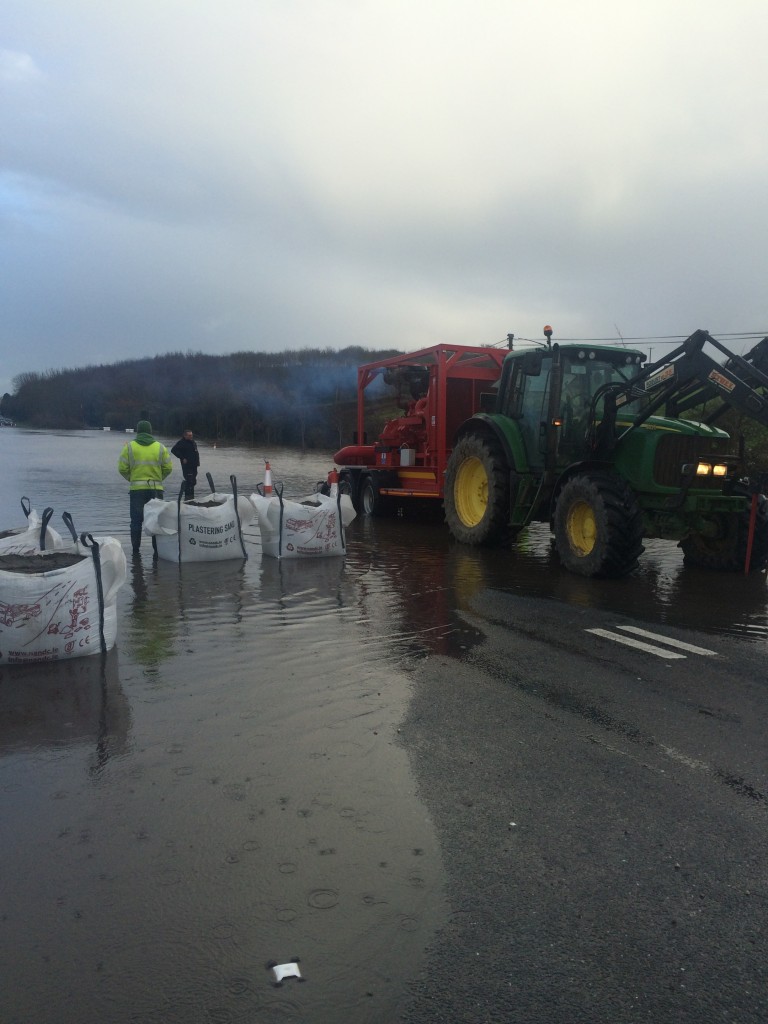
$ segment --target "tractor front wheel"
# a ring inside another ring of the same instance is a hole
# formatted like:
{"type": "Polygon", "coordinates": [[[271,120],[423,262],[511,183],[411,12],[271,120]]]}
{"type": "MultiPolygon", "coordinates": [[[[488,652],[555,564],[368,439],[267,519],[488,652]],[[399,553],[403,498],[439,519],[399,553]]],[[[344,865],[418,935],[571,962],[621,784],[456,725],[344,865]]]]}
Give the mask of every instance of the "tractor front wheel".
{"type": "Polygon", "coordinates": [[[507,463],[500,445],[493,438],[469,435],[460,440],[452,451],[446,471],[444,506],[446,521],[453,536],[460,542],[472,545],[498,545],[509,536],[509,473],[507,463]]]}
{"type": "MultiPolygon", "coordinates": [[[[715,536],[706,536],[700,533],[691,533],[680,542],[686,564],[718,571],[743,571],[745,567],[748,542],[751,507],[740,512],[722,516],[718,523],[719,529],[715,536]]],[[[760,571],[768,567],[768,498],[763,494],[757,496],[757,505],[752,546],[748,571],[760,571]]]]}
{"type": "Polygon", "coordinates": [[[642,513],[632,490],[622,479],[606,473],[573,476],[563,487],[557,499],[554,520],[555,543],[562,564],[573,573],[589,577],[619,578],[628,574],[636,568],[642,550],[643,521],[642,513]]]}

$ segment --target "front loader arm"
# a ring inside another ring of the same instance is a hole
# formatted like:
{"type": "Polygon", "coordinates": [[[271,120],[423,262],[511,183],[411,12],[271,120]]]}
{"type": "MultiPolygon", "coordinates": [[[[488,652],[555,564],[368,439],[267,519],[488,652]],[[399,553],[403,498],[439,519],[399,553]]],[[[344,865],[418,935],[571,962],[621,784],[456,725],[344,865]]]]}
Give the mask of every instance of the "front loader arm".
{"type": "Polygon", "coordinates": [[[720,399],[722,405],[717,414],[729,408],[739,410],[763,425],[768,427],[768,338],[763,339],[744,357],[734,354],[706,331],[698,330],[666,357],[648,366],[629,382],[608,384],[596,392],[591,404],[589,437],[593,450],[600,456],[608,455],[623,437],[643,424],[660,409],[665,408],[668,415],[678,418],[681,412],[714,398],[720,399]],[[649,397],[650,401],[641,412],[634,416],[632,423],[617,435],[616,420],[621,407],[639,397],[649,397]],[[722,364],[703,350],[709,344],[727,357],[722,364]],[[596,410],[601,397],[604,405],[602,416],[598,422],[596,410]]]}
{"type": "MultiPolygon", "coordinates": [[[[670,401],[669,410],[670,415],[677,416],[684,411],[719,399],[721,404],[708,414],[706,422],[712,424],[729,409],[736,407],[730,400],[730,396],[711,380],[703,381],[692,381],[687,387],[683,387],[670,401]]],[[[765,394],[766,387],[764,379],[768,372],[768,336],[759,342],[747,353],[742,357],[731,354],[719,371],[733,372],[745,384],[761,395],[765,394]]]]}

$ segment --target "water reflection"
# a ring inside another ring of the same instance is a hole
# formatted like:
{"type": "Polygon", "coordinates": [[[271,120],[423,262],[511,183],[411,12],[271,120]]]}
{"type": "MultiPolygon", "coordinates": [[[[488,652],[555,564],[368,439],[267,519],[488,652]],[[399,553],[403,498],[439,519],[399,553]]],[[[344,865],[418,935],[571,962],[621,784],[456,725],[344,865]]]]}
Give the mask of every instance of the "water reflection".
{"type": "Polygon", "coordinates": [[[161,577],[156,562],[146,568],[140,556],[134,556],[129,567],[129,581],[133,591],[133,597],[128,617],[123,624],[124,640],[130,648],[133,659],[147,667],[157,667],[161,662],[174,655],[174,641],[178,631],[179,616],[178,612],[179,598],[178,579],[161,577]]]}
{"type": "Polygon", "coordinates": [[[130,648],[132,658],[147,669],[155,671],[162,662],[177,655],[182,642],[215,637],[216,632],[243,621],[245,606],[253,602],[253,591],[246,579],[245,563],[238,559],[205,563],[177,563],[156,559],[134,557],[130,566],[129,579],[133,593],[124,627],[124,645],[130,648]]]}
{"type": "Polygon", "coordinates": [[[181,622],[189,629],[198,624],[223,622],[236,623],[242,622],[244,601],[246,597],[246,563],[240,558],[213,562],[181,563],[157,563],[155,569],[158,586],[163,580],[167,587],[169,579],[176,581],[178,609],[181,622]]]}
{"type": "Polygon", "coordinates": [[[471,598],[478,589],[490,585],[485,566],[486,552],[451,544],[439,525],[424,523],[401,524],[386,520],[363,519],[352,523],[348,531],[347,566],[355,582],[359,605],[371,625],[386,631],[392,644],[398,647],[402,656],[411,656],[415,653],[460,654],[482,639],[482,634],[470,625],[461,613],[469,611],[471,598]]]}
{"type": "Polygon", "coordinates": [[[361,602],[372,614],[396,620],[435,652],[454,653],[472,645],[478,637],[460,613],[472,611],[472,598],[481,588],[552,599],[577,607],[608,610],[656,624],[668,623],[679,627],[729,635],[755,642],[768,641],[768,591],[765,574],[714,573],[686,566],[675,542],[648,540],[638,573],[621,580],[594,580],[576,576],[561,568],[548,528],[537,524],[522,533],[515,547],[496,549],[472,548],[453,543],[441,524],[403,523],[399,521],[362,519],[353,521],[348,531],[348,561],[351,571],[357,575],[361,602]]]}
{"type": "Polygon", "coordinates": [[[298,601],[311,596],[321,595],[339,607],[345,605],[345,560],[341,557],[332,557],[307,560],[297,559],[280,559],[264,557],[259,568],[260,600],[270,602],[276,602],[288,617],[298,601]]]}
{"type": "Polygon", "coordinates": [[[768,621],[766,579],[765,574],[755,573],[747,575],[716,574],[692,567],[686,568],[670,579],[661,574],[654,592],[661,604],[660,621],[684,627],[699,629],[706,632],[730,635],[757,642],[765,642],[768,638],[768,621]]]}
{"type": "Polygon", "coordinates": [[[92,770],[100,770],[112,756],[125,752],[131,724],[130,707],[120,684],[117,651],[113,649],[105,655],[68,659],[50,663],[0,667],[0,757],[16,751],[34,751],[77,744],[93,745],[92,770]]]}

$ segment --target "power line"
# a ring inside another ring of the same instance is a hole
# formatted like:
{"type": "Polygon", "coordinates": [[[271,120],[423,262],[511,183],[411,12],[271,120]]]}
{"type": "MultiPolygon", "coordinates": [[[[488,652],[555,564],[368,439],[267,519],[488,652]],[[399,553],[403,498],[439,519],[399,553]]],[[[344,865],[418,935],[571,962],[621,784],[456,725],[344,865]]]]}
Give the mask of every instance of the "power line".
{"type": "MultiPolygon", "coordinates": [[[[686,340],[690,335],[642,336],[627,336],[619,335],[606,337],[557,337],[557,341],[576,343],[620,343],[644,341],[679,343],[686,340]]],[[[735,338],[747,340],[760,338],[768,336],[768,329],[759,331],[737,332],[711,332],[715,338],[735,338]]],[[[540,338],[531,338],[515,335],[515,341],[535,343],[542,343],[540,338]]],[[[506,340],[493,344],[495,345],[506,344],[506,340]]]]}

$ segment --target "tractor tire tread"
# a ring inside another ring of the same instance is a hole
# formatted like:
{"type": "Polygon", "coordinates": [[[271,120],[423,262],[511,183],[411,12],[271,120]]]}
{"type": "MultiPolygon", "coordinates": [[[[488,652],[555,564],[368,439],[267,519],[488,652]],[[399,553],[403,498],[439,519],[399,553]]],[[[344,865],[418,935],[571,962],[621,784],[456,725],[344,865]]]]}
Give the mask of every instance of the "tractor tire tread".
{"type": "Polygon", "coordinates": [[[593,577],[618,578],[628,575],[637,568],[639,558],[644,549],[642,542],[644,524],[642,511],[630,486],[618,476],[604,472],[593,472],[571,478],[560,492],[555,510],[555,541],[561,560],[566,567],[577,574],[593,577]],[[589,554],[581,555],[574,551],[569,541],[566,526],[567,506],[577,498],[592,505],[600,530],[595,546],[589,554]]]}
{"type": "Polygon", "coordinates": [[[475,546],[499,546],[510,538],[509,513],[509,483],[507,463],[500,444],[493,437],[470,434],[459,440],[450,457],[446,471],[444,502],[445,519],[452,534],[459,542],[475,546]],[[472,526],[463,522],[456,507],[454,496],[457,474],[463,461],[469,458],[478,458],[485,466],[488,485],[488,499],[485,513],[480,522],[472,526]]]}

